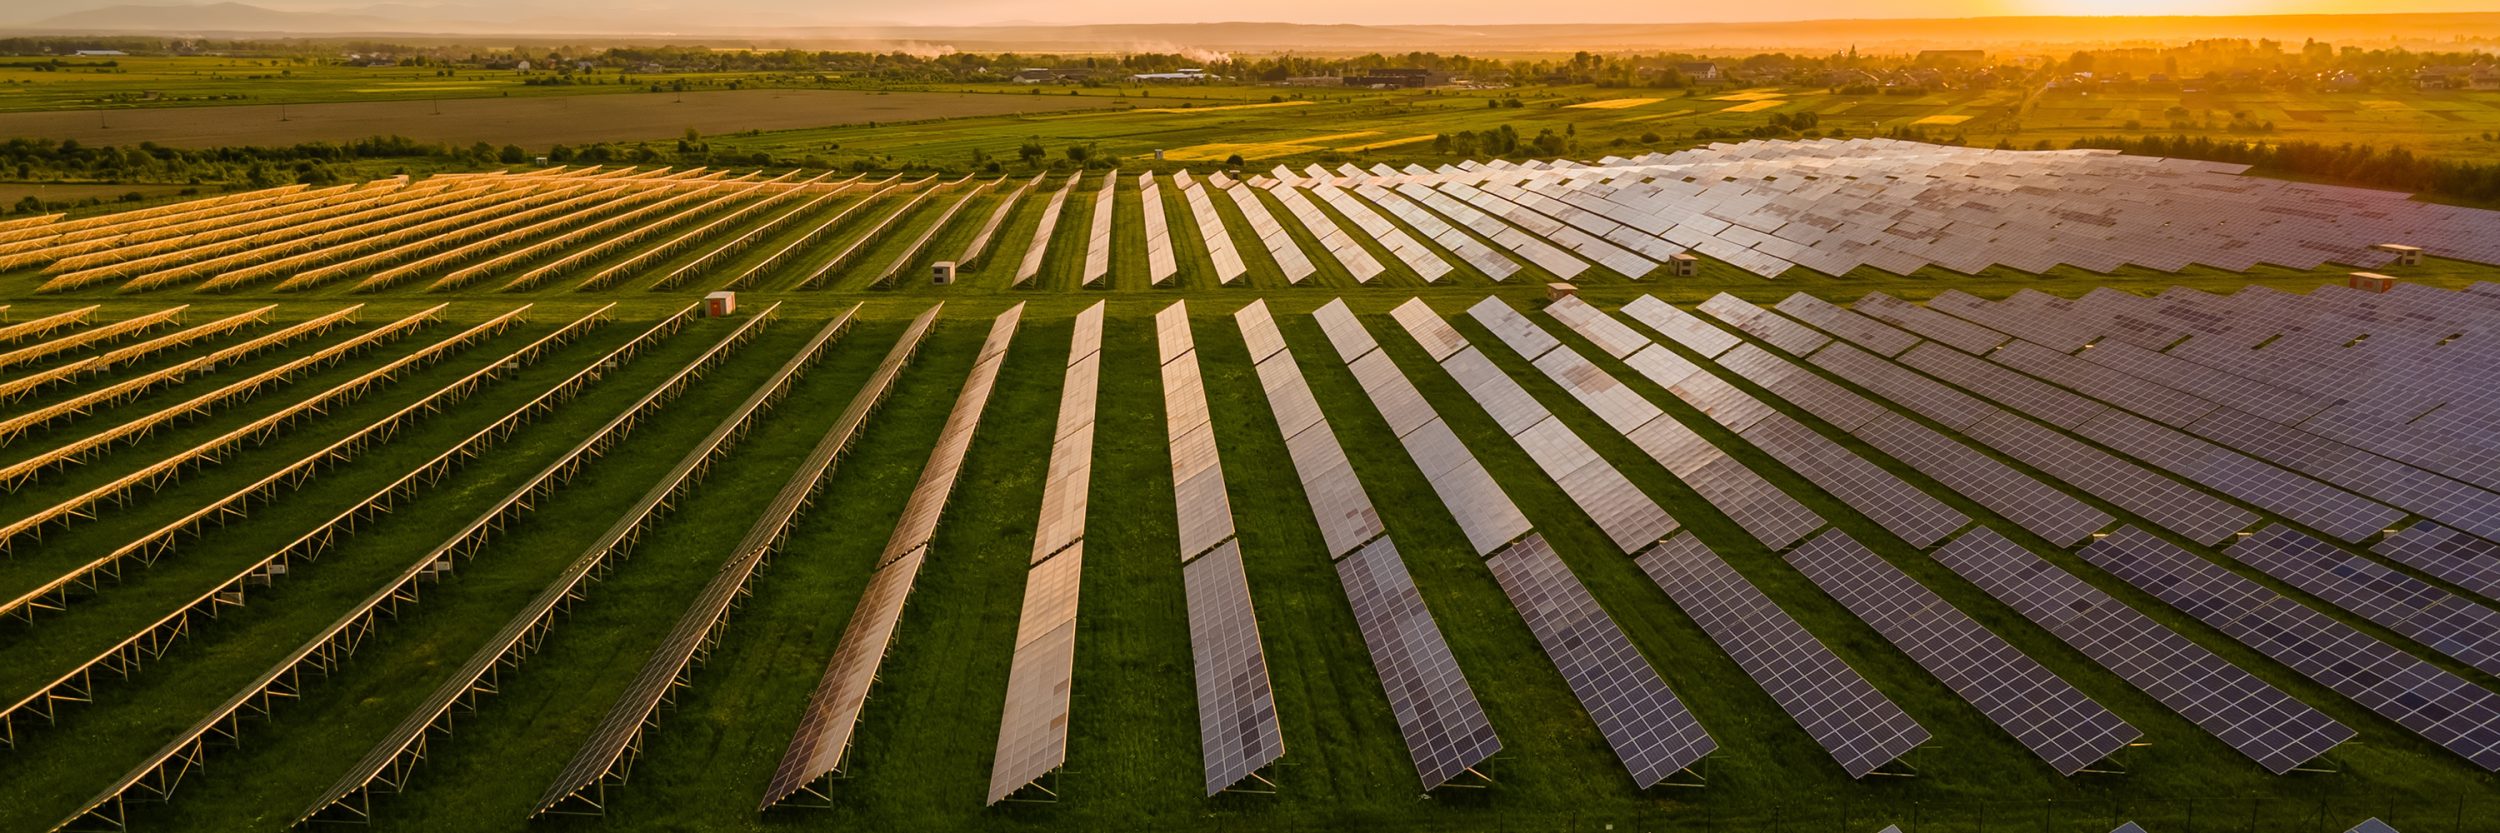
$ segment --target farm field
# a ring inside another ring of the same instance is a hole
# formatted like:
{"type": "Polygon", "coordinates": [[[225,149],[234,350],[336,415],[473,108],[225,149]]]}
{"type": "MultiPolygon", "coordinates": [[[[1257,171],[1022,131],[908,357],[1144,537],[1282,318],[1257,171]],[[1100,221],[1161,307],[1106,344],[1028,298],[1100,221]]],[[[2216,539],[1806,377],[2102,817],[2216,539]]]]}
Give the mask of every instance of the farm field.
{"type": "Polygon", "coordinates": [[[263,146],[315,141],[342,142],[377,136],[403,136],[427,142],[517,144],[540,147],[566,143],[671,139],[690,129],[705,133],[781,129],[890,121],[1080,110],[1111,106],[1105,97],[792,89],[698,91],[683,93],[624,92],[608,95],[338,102],[279,105],[249,104],[215,107],[88,111],[0,112],[0,135],[39,136],[98,144],[154,143],[180,147],[263,146]]]}
{"type": "MultiPolygon", "coordinates": [[[[2134,527],[2207,569],[2312,612],[2311,626],[2408,656],[2411,670],[2487,692],[2500,685],[2491,660],[2218,547],[2271,524],[2474,609],[2495,603],[2489,575],[2387,555],[2374,516],[2319,518],[2272,492],[2161,468],[2167,496],[2246,522],[2211,540],[2180,529],[2170,509],[1996,443],[1898,384],[1907,377],[2013,413],[2045,401],[1876,343],[1906,337],[1934,357],[1983,326],[2084,355],[2168,349],[2161,328],[2113,324],[2112,311],[2158,320],[2180,338],[2324,351],[2363,301],[2388,305],[2357,342],[2451,370],[2497,314],[2480,248],[2403,266],[2358,246],[2311,265],[2145,265],[1752,271],[1753,254],[1708,255],[1689,277],[1548,226],[1562,191],[1372,190],[1376,183],[1120,175],[901,176],[605,167],[222,195],[212,204],[0,224],[1,525],[91,503],[104,509],[0,532],[0,706],[46,691],[78,695],[10,714],[0,761],[0,830],[48,830],[200,724],[241,737],[201,747],[167,804],[106,802],[106,816],[144,830],[281,830],[309,811],[393,830],[489,829],[1490,830],[2104,831],[2129,818],[2151,830],[2338,831],[2373,815],[2409,831],[2500,831],[2492,759],[2416,734],[2376,701],[2110,561],[2094,536],[2056,537],[1999,493],[1950,485],[1931,460],[1847,429],[1835,390],[2039,485],[2123,543],[2134,527]],[[1383,366],[1402,377],[1539,540],[1718,747],[1674,786],[1637,784],[1509,590],[1510,536],[1474,539],[1499,511],[1445,504],[1438,461],[1409,457],[1418,433],[1377,389],[1383,366]],[[1422,782],[1337,559],[1350,556],[1325,531],[1272,362],[1294,366],[1333,436],[1503,749],[1450,787],[1422,782]],[[1249,790],[1205,796],[1193,661],[1194,550],[1175,500],[1174,343],[1157,316],[1178,315],[1191,341],[1284,753],[1249,790]],[[1802,568],[1807,538],[1835,530],[2132,728],[2145,740],[2065,776],[1802,568]],[[2347,726],[2355,737],[2282,765],[2254,760],[1942,554],[2000,536],[1996,558],[2039,557],[2298,704],[2284,724],[2347,726]],[[1046,517],[1070,366],[1100,338],[1063,768],[1013,803],[984,806],[1033,566],[1046,517]],[[1636,555],[1657,539],[1701,543],[1933,739],[1855,779],[1759,685],[1687,583],[1657,580],[1636,555]],[[997,374],[891,640],[822,806],[757,810],[970,378],[992,359],[997,374]],[[682,682],[631,747],[630,777],[591,794],[605,818],[531,818],[647,665],[751,552],[737,534],[774,515],[827,436],[849,441],[762,564],[682,682]],[[595,555],[595,577],[424,744],[404,783],[325,808],[331,787],[459,676],[595,555]],[[1644,439],[1520,329],[1520,320],[1815,519],[1785,541],[1644,439]],[[1511,421],[1538,413],[1679,526],[1633,543],[1511,421]],[[1922,536],[1870,497],[1870,481],[1955,522],[1922,536]],[[52,687],[135,634],[150,637],[144,663],[52,687]],[[2238,330],[2157,313],[2152,297],[2245,315],[2238,330]],[[171,410],[181,416],[54,461],[55,451],[171,410]],[[1862,461],[1853,487],[1782,442],[1862,461]],[[1461,344],[1522,395],[1462,380],[1461,344]],[[2341,287],[2363,265],[2406,282],[2386,296],[2341,287]],[[1255,303],[1271,314],[1286,354],[1235,315],[1255,303]],[[738,315],[697,315],[703,292],[736,288],[738,315]],[[195,605],[209,611],[160,644],[155,623],[195,605]],[[150,467],[202,447],[204,462],[160,482],[150,467]],[[191,516],[241,493],[249,512],[191,516]],[[1545,284],[1569,278],[1579,300],[1550,302],[1545,284]],[[952,284],[931,283],[936,261],[964,264],[952,284]],[[1828,363],[1863,344],[1878,366],[1828,363]],[[247,720],[199,723],[238,701],[247,720]]],[[[2030,385],[2142,413],[2214,390],[2164,377],[2159,400],[2061,375],[2030,385]]],[[[2116,462],[2155,468],[2159,452],[2041,414],[2045,429],[2116,462]]],[[[2443,425],[2472,425],[2491,404],[2465,386],[2392,386],[2389,398],[2453,403],[2443,425]]],[[[1963,363],[2051,375],[2004,352],[1963,363]]],[[[2366,501],[2296,474],[2316,500],[2366,501]]],[[[1247,118],[1215,114],[1105,113],[1102,118],[1247,118]]],[[[2382,525],[2417,531],[2430,522],[2406,509],[2382,525]]],[[[2469,463],[2440,470],[2487,489],[2469,463]]]]}

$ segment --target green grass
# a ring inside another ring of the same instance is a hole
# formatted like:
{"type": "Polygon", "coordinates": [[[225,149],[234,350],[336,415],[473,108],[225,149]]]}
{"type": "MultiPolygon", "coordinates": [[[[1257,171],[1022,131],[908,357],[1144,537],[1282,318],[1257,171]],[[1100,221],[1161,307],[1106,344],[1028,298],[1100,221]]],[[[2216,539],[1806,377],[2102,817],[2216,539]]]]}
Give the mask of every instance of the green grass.
{"type": "MultiPolygon", "coordinates": [[[[276,829],[392,725],[812,329],[807,323],[855,300],[868,302],[861,323],[453,735],[440,739],[408,793],[378,799],[379,825],[391,829],[512,828],[773,489],[913,314],[950,299],[945,319],[755,594],[731,617],[727,639],[653,731],[632,779],[604,824],[558,820],[541,826],[588,829],[1866,829],[1916,819],[1920,830],[2095,830],[2112,813],[2181,827],[2303,830],[2318,813],[2347,825],[2362,814],[2448,830],[2463,799],[2466,831],[2489,811],[2491,778],[2185,618],[2150,607],[2158,617],[2363,732],[2363,743],[2337,751],[2338,775],[2272,777],[1796,478],[1741,448],[1736,454],[2147,732],[2154,745],[2124,756],[2133,774],[2061,779],[1559,391],[1498,348],[1487,351],[1686,525],[1714,546],[1939,737],[1915,756],[1923,777],[1851,782],[1551,484],[1389,320],[1384,311],[1411,294],[1453,315],[1486,289],[1144,290],[1141,263],[1123,263],[1110,292],[1006,292],[983,284],[889,292],[760,293],[748,305],[789,298],[791,319],[772,328],[405,615],[385,625],[344,671],[215,752],[168,809],[142,809],[149,829],[276,829]],[[1305,313],[1342,294],[1723,745],[1703,790],[1634,790],[1522,623],[1305,313]],[[1416,795],[1415,778],[1229,313],[1252,297],[1266,296],[1505,744],[1492,791],[1416,795]],[[1180,596],[1150,312],[1189,299],[1289,751],[1275,775],[1281,794],[1199,799],[1185,613],[1180,596]],[[1110,299],[1068,774],[1057,805],[981,807],[1070,318],[1080,305],[1110,299]],[[752,812],[757,797],[908,492],[991,316],[1014,299],[1032,302],[829,811],[752,812]]],[[[0,827],[45,826],[726,329],[704,321],[3,757],[0,827]]],[[[618,322],[246,521],[33,627],[10,626],[13,693],[253,557],[640,329],[677,300],[631,298],[618,322]]],[[[294,448],[431,387],[412,380],[0,569],[22,582],[289,456],[294,448]]],[[[575,293],[547,292],[531,331],[511,333],[461,354],[481,362],[578,313],[588,301],[575,293]]],[[[174,434],[117,452],[77,478],[98,477],[183,442],[174,434]]],[[[1729,438],[1666,393],[1635,379],[1634,387],[1714,439],[1729,438]]],[[[1921,295],[1922,283],[1823,281],[1823,295],[1871,288],[1921,295]]],[[[1611,305],[1651,286],[1592,286],[1611,305]]],[[[78,423],[106,424],[151,405],[134,403],[78,423]]],[[[463,303],[467,321],[505,307],[496,300],[463,303]]],[[[243,411],[182,431],[207,432],[249,418],[243,411]]],[[[383,296],[366,320],[415,302],[383,296]]],[[[1746,294],[1773,300],[1788,288],[1755,282],[1746,294]]],[[[427,371],[428,379],[461,373],[460,360],[427,371]]],[[[2084,568],[2121,598],[2147,600],[2084,568]]],[[[1963,282],[1985,296],[2015,284],[1963,282]]],[[[1528,286],[1496,293],[1534,305],[1528,286]]]]}
{"type": "MultiPolygon", "coordinates": [[[[823,320],[863,303],[859,325],[560,623],[541,650],[439,738],[407,794],[377,798],[377,825],[391,830],[511,829],[908,320],[934,302],[945,317],[733,616],[724,641],[664,713],[607,820],[537,823],[550,829],[788,830],[825,828],[1039,830],[2106,830],[2111,817],[2136,817],[2152,829],[2340,831],[2364,814],[2390,817],[2402,830],[2497,830],[2494,779],[1912,474],[1909,478],[2363,733],[2330,757],[2337,775],[2271,776],[1807,483],[1738,442],[1668,393],[1599,357],[1600,364],[2148,733],[2153,745],[2123,755],[2131,774],[2060,778],[1540,375],[1497,346],[1486,353],[1699,536],[1937,735],[1915,778],[1852,782],[1626,558],[1602,536],[1385,313],[1410,296],[1450,316],[1490,294],[1525,309],[1539,305],[1547,277],[1532,268],[1500,284],[1462,269],[1445,285],[1423,286],[1380,250],[1392,273],[1360,286],[1310,243],[1322,274],[1289,287],[1228,200],[1217,196],[1251,273],[1236,287],[1218,287],[1180,195],[1164,188],[1183,273],[1169,289],[1146,285],[1139,193],[1131,180],[1115,190],[1121,220],[1109,286],[1075,287],[1099,173],[1072,195],[1036,289],[1010,289],[1010,278],[1058,176],[1038,188],[1008,217],[986,266],[951,287],[929,285],[925,263],[953,256],[998,197],[977,197],[889,289],[868,278],[929,225],[951,194],[933,198],[819,290],[794,291],[797,270],[894,209],[878,205],[761,282],[740,302],[747,311],[784,301],[784,317],[444,583],[384,625],[342,671],[215,751],[170,807],[142,807],[146,830],[277,830],[483,642],[823,320]],[[1343,296],[1721,744],[1704,789],[1636,791],[1461,533],[1307,315],[1343,296]],[[1497,787],[1423,795],[1230,313],[1267,299],[1507,750],[1492,765],[1497,787]],[[1288,749],[1274,796],[1200,797],[1189,653],[1151,314],[1178,299],[1189,304],[1288,749]],[[1057,804],[983,809],[989,766],[1072,315],[1098,300],[1109,302],[1068,771],[1057,804]],[[993,316],[1026,301],[1025,317],[828,811],[753,811],[993,316]]],[[[103,303],[99,321],[193,301],[192,321],[279,302],[281,324],[363,300],[363,324],[179,384],[0,449],[0,462],[107,427],[443,300],[451,321],[0,498],[0,506],[43,506],[528,301],[532,322],[0,563],[0,588],[27,588],[345,433],[609,300],[619,319],[153,567],[29,625],[0,623],[0,700],[11,700],[322,520],[792,239],[807,217],[673,291],[642,289],[699,249],[666,256],[608,291],[576,292],[580,278],[669,234],[525,291],[351,295],[343,282],[304,293],[34,296],[29,272],[0,275],[12,320],[103,303]]],[[[696,322],[318,560],[231,610],[128,681],[99,682],[98,703],[64,705],[60,725],[21,727],[20,747],[0,755],[0,830],[43,829],[728,330],[730,322],[696,322]]],[[[2100,285],[2149,294],[2174,285],[2228,293],[2249,284],[2300,290],[2340,280],[2341,270],[1797,271],[1773,282],[1707,262],[1699,278],[1628,281],[1594,273],[1580,281],[1582,296],[1608,309],[1645,293],[1688,304],[1725,290],[1761,303],[1799,291],[1846,303],[1871,290],[1923,300],[1949,288],[1998,298],[2025,287],[2073,296],[2100,285]]],[[[2437,287],[2488,279],[2489,268],[2445,261],[2395,271],[2437,287]]],[[[162,366],[250,335],[197,344],[122,371],[162,366]]],[[[1492,344],[1472,320],[1454,322],[1477,343],[1492,344]]]]}

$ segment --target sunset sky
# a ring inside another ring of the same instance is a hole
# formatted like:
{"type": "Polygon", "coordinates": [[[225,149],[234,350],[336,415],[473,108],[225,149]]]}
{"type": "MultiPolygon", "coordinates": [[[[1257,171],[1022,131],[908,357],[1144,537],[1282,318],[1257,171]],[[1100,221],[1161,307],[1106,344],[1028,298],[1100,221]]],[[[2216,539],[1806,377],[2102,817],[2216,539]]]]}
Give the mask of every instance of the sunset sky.
{"type": "MultiPolygon", "coordinates": [[[[522,14],[575,16],[624,13],[646,18],[697,15],[707,25],[776,25],[908,24],[922,25],[1261,22],[1386,24],[1653,23],[2051,15],[2211,15],[2492,11],[2493,0],[1966,0],[1755,0],[1739,3],[1628,3],[1623,0],[1379,0],[1260,0],[1238,3],[1174,2],[1170,0],[1078,0],[1062,3],[1036,3],[1029,0],[918,0],[908,3],[854,0],[611,0],[599,3],[575,0],[231,0],[247,5],[286,11],[382,14],[394,18],[472,19],[522,14]]],[[[33,19],[115,5],[204,5],[218,0],[14,0],[0,18],[33,19]]]]}

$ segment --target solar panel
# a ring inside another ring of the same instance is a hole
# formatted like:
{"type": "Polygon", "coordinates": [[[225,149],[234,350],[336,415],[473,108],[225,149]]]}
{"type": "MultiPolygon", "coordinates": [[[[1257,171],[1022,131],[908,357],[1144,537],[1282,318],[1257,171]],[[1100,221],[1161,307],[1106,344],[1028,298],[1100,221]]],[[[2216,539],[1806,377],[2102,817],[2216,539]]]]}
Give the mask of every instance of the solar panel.
{"type": "Polygon", "coordinates": [[[1669,391],[1731,431],[1740,433],[1774,412],[1770,406],[1714,374],[1705,372],[1693,374],[1670,386],[1669,391]]]}
{"type": "Polygon", "coordinates": [[[1700,310],[1760,339],[1785,353],[1801,356],[1808,355],[1830,342],[1830,338],[1788,318],[1767,312],[1760,307],[1726,293],[1720,293],[1701,304],[1700,310]]]}
{"type": "Polygon", "coordinates": [[[2402,519],[2405,513],[2130,414],[2110,410],[2076,429],[2080,434],[2131,457],[2354,543],[2368,539],[2402,519]]]}
{"type": "Polygon", "coordinates": [[[1229,540],[1183,567],[1183,574],[1191,637],[1207,795],[1218,794],[1281,757],[1284,751],[1278,716],[1237,540],[1229,540]]]}
{"type": "Polygon", "coordinates": [[[2500,667],[2500,612],[2368,559],[2349,554],[2331,544],[2279,524],[2268,527],[2231,545],[2225,554],[2295,587],[2489,674],[2500,667]]]}
{"type": "Polygon", "coordinates": [[[2346,833],[2399,833],[2392,826],[2374,817],[2365,820],[2359,824],[2349,829],[2346,833]]]}
{"type": "Polygon", "coordinates": [[[1685,533],[1658,544],[1639,556],[1637,562],[1652,580],[1855,779],[1876,771],[1928,740],[1931,735],[1694,536],[1685,533]]]}
{"type": "Polygon", "coordinates": [[[1428,480],[1479,555],[1489,554],[1529,531],[1530,523],[1467,448],[1437,416],[1428,423],[1401,439],[1416,464],[1423,469],[1428,480]]]}
{"type": "Polygon", "coordinates": [[[2205,544],[2217,543],[2258,522],[2259,516],[2204,492],[2115,457],[2047,427],[2003,410],[1971,426],[1965,435],[2168,530],[2205,544]]]}
{"type": "Polygon", "coordinates": [[[1075,318],[1052,453],[1013,655],[987,803],[995,805],[1047,775],[1064,763],[1074,656],[1074,634],[1090,478],[1104,302],[1096,302],[1075,318]]]}
{"type": "Polygon", "coordinates": [[[1079,541],[1033,567],[1029,574],[1011,665],[987,802],[994,805],[1060,766],[1065,759],[1073,670],[1077,605],[1083,546],[1079,541]]]}
{"type": "Polygon", "coordinates": [[[1621,312],[1683,346],[1708,357],[1714,357],[1742,342],[1739,338],[1651,296],[1645,295],[1623,306],[1621,312]]]}
{"type": "Polygon", "coordinates": [[[1772,414],[1741,435],[1827,492],[1916,547],[1927,548],[1969,523],[1967,516],[1783,414],[1772,414]]]}
{"type": "Polygon", "coordinates": [[[1788,553],[1786,561],[2063,775],[2071,775],[2105,759],[2142,736],[2142,732],[2103,707],[1841,531],[1834,528],[1788,553]]]}
{"type": "Polygon", "coordinates": [[[1912,349],[1899,359],[1901,363],[2005,406],[2062,428],[2072,429],[2108,411],[2107,407],[2082,396],[1979,359],[1931,344],[1912,349]]]}
{"type": "Polygon", "coordinates": [[[1639,787],[1651,787],[1690,767],[1718,747],[1541,535],[1532,535],[1488,559],[1489,568],[1639,787]]]}
{"type": "Polygon", "coordinates": [[[1474,769],[1503,748],[1389,538],[1383,536],[1336,563],[1363,636],[1425,790],[1435,789],[1474,769]]]}
{"type": "Polygon", "coordinates": [[[2077,552],[2088,561],[2383,716],[2489,770],[2500,770],[2500,731],[2491,724],[2500,714],[2500,697],[2207,560],[2134,527],[2125,527],[2077,552]]]}
{"type": "Polygon", "coordinates": [[[1684,480],[1695,492],[1735,522],[1767,549],[1778,552],[1825,524],[1823,518],[1756,474],[1736,458],[1723,456],[1703,465],[1684,480]]]}
{"type": "Polygon", "coordinates": [[[1634,353],[1651,344],[1650,339],[1575,296],[1567,296],[1545,307],[1545,312],[1590,341],[1611,356],[1621,359],[1634,353]]]}
{"type": "Polygon", "coordinates": [[[1893,458],[1905,462],[1959,494],[1973,500],[2031,532],[2059,546],[2070,546],[2112,523],[2112,516],[2043,482],[1907,418],[1888,413],[1874,419],[1853,434],[1893,458]]]}
{"type": "Polygon", "coordinates": [[[1837,306],[1810,295],[1801,292],[1792,294],[1775,305],[1775,309],[1869,351],[1884,356],[1896,356],[1916,345],[1920,339],[1916,336],[1885,323],[1837,306]]]}
{"type": "Polygon", "coordinates": [[[2500,545],[2431,522],[2421,522],[2408,527],[2376,545],[2372,552],[2465,588],[2486,598],[2500,598],[2500,545]]]}
{"type": "Polygon", "coordinates": [[[2166,706],[2276,775],[2294,770],[2355,735],[2354,731],[2300,702],[1988,528],[1972,529],[1933,554],[1941,563],[2166,706]]]}
{"type": "Polygon", "coordinates": [[[1965,429],[2000,410],[1991,404],[1954,389],[1929,377],[1847,344],[1841,344],[1818,352],[1810,362],[1894,403],[1953,429],[1965,429]]]}

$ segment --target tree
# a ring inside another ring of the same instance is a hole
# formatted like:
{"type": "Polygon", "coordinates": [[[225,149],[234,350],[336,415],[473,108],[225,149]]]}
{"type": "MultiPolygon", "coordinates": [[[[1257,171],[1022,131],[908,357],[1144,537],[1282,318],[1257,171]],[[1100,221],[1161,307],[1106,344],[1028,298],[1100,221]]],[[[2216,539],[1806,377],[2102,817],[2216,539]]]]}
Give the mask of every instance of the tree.
{"type": "Polygon", "coordinates": [[[1089,144],[1069,144],[1063,152],[1068,160],[1081,166],[1092,156],[1093,146],[1089,144]]]}
{"type": "Polygon", "coordinates": [[[499,161],[506,165],[520,164],[528,160],[525,150],[516,145],[507,145],[502,148],[499,154],[499,161]]]}
{"type": "Polygon", "coordinates": [[[1030,138],[1019,146],[1018,151],[1019,158],[1028,166],[1037,165],[1041,159],[1047,155],[1047,149],[1038,139],[1038,137],[1030,138]]]}

